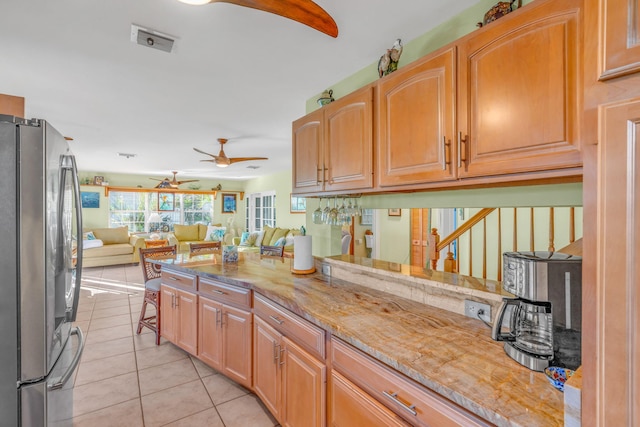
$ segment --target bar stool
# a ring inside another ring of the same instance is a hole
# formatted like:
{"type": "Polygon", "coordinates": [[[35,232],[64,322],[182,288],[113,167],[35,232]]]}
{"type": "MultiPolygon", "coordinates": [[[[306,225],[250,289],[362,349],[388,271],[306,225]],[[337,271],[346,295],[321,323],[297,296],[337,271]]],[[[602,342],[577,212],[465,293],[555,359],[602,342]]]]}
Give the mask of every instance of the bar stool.
{"type": "Polygon", "coordinates": [[[191,255],[209,253],[213,252],[215,250],[221,250],[221,241],[216,242],[194,243],[189,244],[190,248],[189,253],[191,255]]]}
{"type": "Polygon", "coordinates": [[[150,258],[163,258],[175,256],[176,252],[176,246],[163,246],[165,247],[144,248],[140,248],[140,262],[143,272],[143,277],[145,285],[145,292],[137,329],[137,334],[140,334],[143,326],[148,328],[155,332],[156,336],[156,345],[160,344],[160,300],[161,266],[149,261],[150,258]],[[155,307],[155,314],[150,316],[146,316],[146,311],[148,303],[155,307]]]}
{"type": "Polygon", "coordinates": [[[283,257],[284,250],[284,246],[261,246],[260,249],[260,255],[279,257],[283,257]]]}

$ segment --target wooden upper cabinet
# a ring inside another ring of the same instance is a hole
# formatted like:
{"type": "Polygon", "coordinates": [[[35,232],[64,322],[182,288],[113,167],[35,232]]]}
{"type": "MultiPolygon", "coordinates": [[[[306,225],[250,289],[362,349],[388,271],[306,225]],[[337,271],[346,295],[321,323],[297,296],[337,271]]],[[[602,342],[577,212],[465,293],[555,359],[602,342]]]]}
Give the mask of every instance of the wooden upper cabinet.
{"type": "Polygon", "coordinates": [[[602,13],[599,44],[601,61],[598,72],[601,80],[612,78],[640,71],[640,0],[600,0],[602,13]]]}
{"type": "Polygon", "coordinates": [[[372,188],[373,184],[373,86],[367,86],[301,118],[293,122],[292,140],[293,144],[293,193],[299,194],[326,191],[353,190],[372,188]]]}
{"type": "Polygon", "coordinates": [[[582,17],[581,0],[535,2],[471,35],[459,43],[458,84],[458,128],[460,140],[457,145],[461,148],[458,176],[462,178],[533,172],[582,166],[580,137],[582,76],[581,53],[582,49],[581,28],[582,17]]]}
{"type": "Polygon", "coordinates": [[[346,190],[371,188],[373,184],[372,168],[373,167],[373,86],[368,86],[323,107],[324,111],[324,143],[325,190],[346,190]]]}
{"type": "Polygon", "coordinates": [[[426,182],[453,180],[457,178],[456,168],[452,161],[455,155],[455,144],[450,143],[456,139],[455,126],[455,47],[450,47],[444,51],[431,55],[380,80],[377,93],[377,111],[379,135],[377,149],[378,172],[377,185],[383,187],[419,184],[426,182]]]}
{"type": "Polygon", "coordinates": [[[292,142],[293,164],[293,185],[292,189],[293,193],[317,192],[323,190],[323,182],[322,177],[323,167],[322,158],[323,136],[323,110],[317,110],[293,122],[292,142]]]}

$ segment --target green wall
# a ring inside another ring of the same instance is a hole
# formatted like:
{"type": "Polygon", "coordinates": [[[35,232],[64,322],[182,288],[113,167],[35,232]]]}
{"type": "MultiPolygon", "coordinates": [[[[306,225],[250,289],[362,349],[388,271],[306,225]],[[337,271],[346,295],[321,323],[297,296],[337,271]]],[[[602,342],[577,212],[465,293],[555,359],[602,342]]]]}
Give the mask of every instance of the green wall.
{"type": "MultiPolygon", "coordinates": [[[[476,30],[478,22],[482,22],[485,13],[496,4],[496,0],[482,0],[473,6],[420,36],[410,41],[403,40],[403,51],[399,63],[400,68],[476,30]]],[[[377,68],[378,58],[372,58],[373,63],[329,87],[333,90],[333,97],[337,99],[352,92],[357,89],[378,79],[378,73],[377,68]]],[[[319,92],[306,101],[306,109],[307,113],[319,108],[317,101],[323,91],[330,88],[319,88],[319,92]]],[[[381,46],[380,55],[393,44],[394,40],[389,40],[388,46],[381,46]]],[[[523,6],[535,0],[522,0],[523,6]]],[[[402,38],[402,33],[397,35],[402,38]]]]}

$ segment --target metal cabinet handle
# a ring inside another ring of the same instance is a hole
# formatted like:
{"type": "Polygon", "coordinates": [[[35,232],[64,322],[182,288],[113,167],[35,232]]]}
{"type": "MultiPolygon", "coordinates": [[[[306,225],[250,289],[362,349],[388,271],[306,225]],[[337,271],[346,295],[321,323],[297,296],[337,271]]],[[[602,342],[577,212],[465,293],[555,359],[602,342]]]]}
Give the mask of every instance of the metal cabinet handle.
{"type": "Polygon", "coordinates": [[[398,393],[390,393],[386,391],[383,391],[383,393],[386,397],[390,399],[396,403],[403,409],[415,416],[417,416],[417,412],[415,410],[415,405],[411,404],[408,405],[398,399],[397,394],[398,393]]]}
{"type": "Polygon", "coordinates": [[[179,296],[174,294],[175,302],[175,308],[179,308],[179,296]]]}
{"type": "Polygon", "coordinates": [[[176,278],[177,277],[169,276],[169,279],[175,281],[179,280],[176,278]]]}
{"type": "Polygon", "coordinates": [[[462,138],[462,132],[459,132],[458,139],[458,145],[457,149],[458,153],[458,168],[462,168],[462,163],[464,160],[465,164],[467,160],[466,157],[463,159],[462,154],[462,142],[464,142],[466,147],[468,140],[468,135],[465,135],[465,138],[462,138]]]}
{"type": "Polygon", "coordinates": [[[281,366],[283,366],[285,363],[284,358],[282,356],[282,352],[283,354],[285,350],[281,345],[280,347],[279,364],[281,366]]]}
{"type": "Polygon", "coordinates": [[[269,315],[270,320],[271,319],[280,325],[281,325],[285,322],[284,321],[275,316],[271,315],[269,315]]]}
{"type": "Polygon", "coordinates": [[[451,145],[451,142],[447,143],[446,136],[443,136],[443,147],[442,170],[446,172],[447,164],[451,163],[447,161],[447,147],[451,145]]]}
{"type": "Polygon", "coordinates": [[[212,289],[212,292],[218,294],[222,295],[226,295],[226,293],[222,291],[216,289],[212,289]]]}
{"type": "Polygon", "coordinates": [[[274,363],[277,364],[279,363],[279,357],[280,353],[278,349],[279,345],[274,340],[273,344],[273,348],[274,356],[273,354],[274,359],[274,363]]]}

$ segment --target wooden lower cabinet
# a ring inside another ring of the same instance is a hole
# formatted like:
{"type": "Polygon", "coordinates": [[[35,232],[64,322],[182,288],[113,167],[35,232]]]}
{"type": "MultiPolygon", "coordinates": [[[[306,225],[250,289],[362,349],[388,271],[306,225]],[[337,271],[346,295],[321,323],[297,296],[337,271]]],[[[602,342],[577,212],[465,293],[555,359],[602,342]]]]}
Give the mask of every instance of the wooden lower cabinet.
{"type": "Polygon", "coordinates": [[[324,362],[317,359],[305,350],[277,331],[257,315],[254,320],[254,391],[280,423],[284,426],[301,427],[324,426],[326,422],[326,367],[324,362]]]}
{"type": "Polygon", "coordinates": [[[332,371],[330,381],[328,396],[329,427],[345,427],[358,426],[377,427],[410,426],[408,424],[364,391],[336,371],[332,371]]]}
{"type": "Polygon", "coordinates": [[[240,384],[248,388],[252,388],[252,359],[251,355],[252,335],[252,316],[251,312],[226,305],[220,302],[200,296],[199,308],[198,357],[210,366],[240,384]]]}
{"type": "Polygon", "coordinates": [[[197,334],[198,328],[198,296],[193,293],[178,289],[161,284],[161,320],[160,324],[161,330],[161,336],[188,352],[192,354],[197,354],[197,350],[198,338],[197,334]]]}
{"type": "Polygon", "coordinates": [[[331,341],[330,357],[332,370],[336,371],[365,391],[369,396],[380,404],[385,406],[413,426],[428,427],[434,426],[443,427],[454,427],[489,426],[490,424],[452,402],[433,392],[346,343],[334,337],[331,341]]]}

